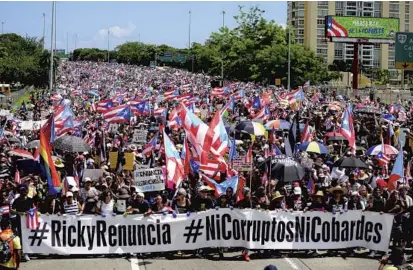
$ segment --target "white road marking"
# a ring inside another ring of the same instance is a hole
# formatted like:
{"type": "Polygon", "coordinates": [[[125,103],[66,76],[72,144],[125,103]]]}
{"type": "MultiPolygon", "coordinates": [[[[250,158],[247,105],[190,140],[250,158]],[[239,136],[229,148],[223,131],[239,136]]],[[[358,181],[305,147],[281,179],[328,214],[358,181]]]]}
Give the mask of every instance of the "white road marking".
{"type": "Polygon", "coordinates": [[[139,266],[139,262],[137,258],[131,258],[130,260],[131,266],[131,270],[140,270],[139,266]]]}
{"type": "Polygon", "coordinates": [[[299,267],[290,259],[286,257],[284,257],[284,259],[293,269],[298,270],[299,270],[299,267]]]}

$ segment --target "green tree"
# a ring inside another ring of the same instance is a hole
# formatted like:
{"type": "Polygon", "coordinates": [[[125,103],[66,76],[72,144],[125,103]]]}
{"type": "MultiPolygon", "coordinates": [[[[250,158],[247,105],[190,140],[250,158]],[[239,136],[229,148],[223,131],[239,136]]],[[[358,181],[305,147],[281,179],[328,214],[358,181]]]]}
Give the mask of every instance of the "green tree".
{"type": "MultiPolygon", "coordinates": [[[[25,38],[13,33],[0,35],[0,77],[3,82],[19,82],[28,85],[43,86],[47,85],[49,65],[43,60],[44,54],[48,51],[44,51],[42,41],[35,38],[27,37],[25,38]]],[[[54,66],[57,67],[57,61],[54,66]]]]}
{"type": "MultiPolygon", "coordinates": [[[[216,32],[211,33],[209,38],[204,44],[196,43],[191,44],[191,50],[176,48],[163,44],[158,46],[139,42],[127,42],[118,46],[115,50],[117,62],[148,66],[156,57],[159,65],[183,68],[197,72],[205,72],[212,75],[221,75],[221,67],[224,66],[224,77],[231,80],[262,82],[266,83],[271,82],[276,78],[282,78],[284,85],[287,80],[288,52],[288,29],[283,28],[272,20],[268,21],[263,16],[265,11],[256,6],[246,11],[240,6],[238,15],[234,17],[237,24],[235,28],[222,27],[216,32]],[[174,55],[181,54],[185,55],[188,60],[184,63],[173,61],[162,61],[166,52],[174,55]]],[[[292,33],[291,56],[291,83],[293,87],[303,85],[308,79],[314,84],[340,77],[338,73],[343,67],[328,70],[322,58],[316,56],[314,52],[294,42],[294,37],[292,33]]],[[[72,60],[103,61],[108,52],[96,49],[78,49],[73,52],[72,60]]]]}

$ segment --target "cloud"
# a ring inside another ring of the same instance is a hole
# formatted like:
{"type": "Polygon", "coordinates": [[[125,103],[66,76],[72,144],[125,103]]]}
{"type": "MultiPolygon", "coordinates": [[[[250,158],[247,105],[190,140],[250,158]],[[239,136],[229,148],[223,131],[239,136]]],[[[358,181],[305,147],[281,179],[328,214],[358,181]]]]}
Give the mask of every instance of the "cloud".
{"type": "Polygon", "coordinates": [[[105,37],[107,37],[108,31],[109,30],[110,31],[110,35],[118,38],[127,37],[131,35],[134,31],[136,29],[136,25],[135,25],[132,23],[128,23],[128,26],[123,28],[124,27],[118,26],[112,26],[107,29],[102,29],[98,31],[98,36],[102,38],[105,37]]]}

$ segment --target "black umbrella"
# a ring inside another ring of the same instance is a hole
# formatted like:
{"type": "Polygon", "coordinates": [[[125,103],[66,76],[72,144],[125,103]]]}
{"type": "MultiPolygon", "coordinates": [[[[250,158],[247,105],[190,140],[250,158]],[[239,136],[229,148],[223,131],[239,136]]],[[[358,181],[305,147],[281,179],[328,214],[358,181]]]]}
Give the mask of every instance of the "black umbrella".
{"type": "Polygon", "coordinates": [[[73,153],[78,152],[86,152],[90,150],[90,147],[82,138],[73,136],[66,135],[66,136],[61,137],[54,141],[53,145],[56,149],[73,153]]]}
{"type": "Polygon", "coordinates": [[[369,168],[369,166],[358,158],[352,157],[343,157],[341,158],[333,164],[333,167],[352,168],[365,168],[365,169],[369,168]]]}
{"type": "Polygon", "coordinates": [[[290,158],[286,158],[282,159],[273,159],[272,161],[271,172],[271,178],[275,178],[285,183],[291,183],[295,181],[301,180],[305,175],[305,170],[303,166],[301,164],[294,160],[290,158]]]}

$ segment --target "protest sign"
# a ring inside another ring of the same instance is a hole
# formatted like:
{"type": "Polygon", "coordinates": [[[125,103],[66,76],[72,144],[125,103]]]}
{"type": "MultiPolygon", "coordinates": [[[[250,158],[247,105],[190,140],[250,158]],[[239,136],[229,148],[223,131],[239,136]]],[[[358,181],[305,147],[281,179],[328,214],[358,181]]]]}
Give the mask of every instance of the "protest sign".
{"type": "Polygon", "coordinates": [[[150,168],[146,169],[139,169],[135,170],[135,177],[134,177],[137,190],[143,192],[156,191],[163,190],[165,189],[164,178],[162,168],[150,168]]]}
{"type": "Polygon", "coordinates": [[[87,177],[91,178],[91,180],[96,181],[102,176],[103,176],[104,170],[102,169],[85,169],[83,173],[83,180],[87,177]]]}
{"type": "Polygon", "coordinates": [[[133,134],[132,143],[146,143],[148,131],[147,130],[143,130],[135,129],[133,134]]]}
{"type": "Polygon", "coordinates": [[[117,133],[118,128],[118,124],[114,123],[113,123],[109,125],[109,132],[112,133],[117,133]]]}
{"type": "Polygon", "coordinates": [[[118,152],[109,152],[109,157],[110,169],[116,169],[118,164],[118,152]]]}
{"type": "Polygon", "coordinates": [[[123,170],[125,170],[132,171],[134,166],[134,160],[135,156],[134,153],[126,152],[124,154],[125,160],[125,164],[123,166],[123,170]]]}
{"type": "Polygon", "coordinates": [[[23,249],[26,254],[59,254],[63,255],[82,254],[111,254],[165,252],[179,250],[194,250],[203,248],[236,247],[251,249],[287,250],[344,249],[358,247],[362,247],[378,251],[388,251],[393,221],[393,216],[389,214],[382,214],[374,212],[350,211],[340,214],[336,214],[320,212],[292,212],[276,211],[268,212],[256,210],[219,209],[188,215],[179,213],[175,218],[171,213],[165,216],[158,214],[145,217],[141,215],[117,216],[113,217],[89,216],[70,216],[43,215],[38,217],[39,225],[37,229],[29,229],[25,226],[27,217],[22,216],[22,237],[23,249]]]}
{"type": "Polygon", "coordinates": [[[237,170],[238,171],[250,171],[251,169],[251,163],[246,163],[245,160],[245,156],[239,156],[235,158],[234,158],[232,162],[233,169],[237,170]]]}
{"type": "Polygon", "coordinates": [[[29,120],[31,121],[23,121],[19,123],[20,129],[23,130],[39,130],[47,121],[48,120],[37,121],[33,121],[29,120]]]}

